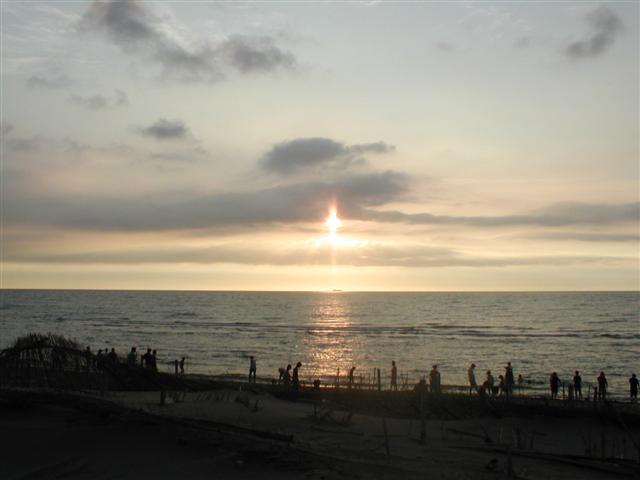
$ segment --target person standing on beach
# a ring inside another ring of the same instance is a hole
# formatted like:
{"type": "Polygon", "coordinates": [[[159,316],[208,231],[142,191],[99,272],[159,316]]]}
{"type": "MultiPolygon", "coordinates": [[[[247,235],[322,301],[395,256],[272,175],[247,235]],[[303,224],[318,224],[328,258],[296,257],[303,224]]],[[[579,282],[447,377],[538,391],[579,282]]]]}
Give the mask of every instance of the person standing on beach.
{"type": "Polygon", "coordinates": [[[86,371],[89,371],[92,363],[92,356],[90,346],[87,346],[84,353],[85,354],[86,366],[85,364],[86,371]]]}
{"type": "Polygon", "coordinates": [[[476,366],[473,362],[468,369],[467,373],[470,389],[470,395],[473,391],[477,391],[477,384],[475,376],[475,370],[476,366]]]}
{"type": "Polygon", "coordinates": [[[430,389],[432,393],[440,393],[441,379],[440,372],[437,370],[438,366],[437,364],[434,364],[431,371],[429,375],[430,389]]]}
{"type": "Polygon", "coordinates": [[[131,350],[127,356],[127,362],[129,366],[134,367],[137,365],[137,356],[136,347],[132,347],[131,350]]]}
{"type": "Polygon", "coordinates": [[[115,365],[117,362],[117,355],[113,346],[107,356],[108,360],[108,361],[111,365],[115,365]]]}
{"type": "Polygon", "coordinates": [[[513,391],[513,387],[515,383],[515,379],[511,362],[508,362],[505,368],[505,375],[504,380],[505,386],[504,390],[507,397],[511,395],[513,391]]]}
{"type": "Polygon", "coordinates": [[[396,362],[392,360],[391,376],[390,389],[393,390],[397,391],[398,390],[397,381],[397,369],[396,362]]]}
{"type": "Polygon", "coordinates": [[[150,367],[153,371],[157,372],[157,351],[154,349],[150,357],[150,367]]]}
{"type": "Polygon", "coordinates": [[[256,381],[257,364],[254,356],[250,356],[250,360],[249,379],[249,383],[255,383],[256,381]]]}
{"type": "Polygon", "coordinates": [[[104,357],[101,349],[99,349],[97,354],[96,357],[96,367],[98,370],[102,370],[104,365],[104,357]]]}
{"type": "Polygon", "coordinates": [[[151,366],[151,360],[152,352],[151,348],[148,348],[146,353],[141,356],[140,359],[141,360],[140,365],[146,368],[150,368],[151,366]]]}
{"type": "Polygon", "coordinates": [[[637,378],[635,373],[634,372],[629,380],[630,388],[630,401],[635,402],[637,402],[638,394],[639,381],[637,378]]]}
{"type": "Polygon", "coordinates": [[[578,370],[576,370],[573,378],[574,388],[574,394],[576,399],[580,399],[581,400],[583,399],[582,392],[582,380],[578,370]]]}
{"type": "Polygon", "coordinates": [[[558,395],[559,389],[560,380],[556,372],[553,372],[550,377],[550,383],[551,397],[552,399],[556,399],[558,395]]]}
{"type": "Polygon", "coordinates": [[[351,366],[353,367],[349,370],[348,379],[348,388],[350,389],[353,387],[354,383],[354,373],[356,369],[356,366],[351,366]]]}
{"type": "Polygon", "coordinates": [[[302,365],[301,362],[297,362],[296,366],[293,370],[292,382],[293,384],[293,388],[296,393],[299,389],[300,384],[299,383],[299,369],[302,365]]]}
{"type": "Polygon", "coordinates": [[[608,384],[607,380],[603,371],[601,371],[599,376],[597,377],[598,387],[598,396],[600,401],[606,401],[606,396],[608,384]]]}
{"type": "Polygon", "coordinates": [[[184,368],[185,364],[185,357],[182,357],[179,363],[180,370],[180,374],[184,374],[185,372],[184,368]]]}
{"type": "Polygon", "coordinates": [[[488,394],[492,396],[494,396],[494,389],[493,391],[494,383],[494,378],[491,372],[492,371],[487,369],[485,382],[484,382],[482,387],[484,391],[488,394]]]}
{"type": "Polygon", "coordinates": [[[288,364],[282,376],[283,383],[285,387],[289,387],[291,382],[291,376],[290,371],[292,367],[291,364],[288,364]]]}

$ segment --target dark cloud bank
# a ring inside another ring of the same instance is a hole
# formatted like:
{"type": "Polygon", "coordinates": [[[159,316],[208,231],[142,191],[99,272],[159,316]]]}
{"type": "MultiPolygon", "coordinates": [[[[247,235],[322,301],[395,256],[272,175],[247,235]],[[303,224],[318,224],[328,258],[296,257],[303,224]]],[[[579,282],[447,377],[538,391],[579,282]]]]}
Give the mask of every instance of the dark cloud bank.
{"type": "Polygon", "coordinates": [[[216,81],[224,78],[226,71],[230,69],[243,74],[252,73],[264,73],[279,70],[290,70],[296,67],[297,61],[294,55],[278,46],[274,37],[264,36],[233,35],[222,41],[214,42],[203,39],[195,46],[177,36],[166,19],[157,15],[144,3],[131,0],[119,0],[107,2],[97,1],[92,4],[80,20],[78,26],[81,31],[103,33],[125,53],[158,63],[163,67],[163,77],[177,80],[192,81],[216,81]]]}

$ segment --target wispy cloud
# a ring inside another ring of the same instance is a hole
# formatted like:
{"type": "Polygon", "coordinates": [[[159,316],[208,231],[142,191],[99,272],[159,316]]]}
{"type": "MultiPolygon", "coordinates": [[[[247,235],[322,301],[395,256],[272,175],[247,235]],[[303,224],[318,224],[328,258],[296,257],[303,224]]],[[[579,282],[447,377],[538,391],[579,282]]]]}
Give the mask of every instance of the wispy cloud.
{"type": "Polygon", "coordinates": [[[565,241],[592,242],[631,242],[640,243],[640,234],[612,233],[586,232],[547,232],[528,236],[528,238],[536,240],[565,241]]]}
{"type": "Polygon", "coordinates": [[[394,222],[412,224],[447,225],[469,225],[481,227],[496,227],[522,225],[543,226],[588,225],[606,225],[624,222],[637,223],[640,218],[640,202],[620,204],[598,204],[568,203],[564,202],[552,205],[543,209],[527,213],[499,216],[469,216],[437,215],[429,213],[406,213],[398,211],[363,210],[357,213],[360,219],[382,222],[394,222]]]}
{"type": "Polygon", "coordinates": [[[612,47],[615,42],[624,29],[623,23],[617,15],[607,7],[602,6],[586,14],[585,20],[590,30],[583,39],[572,42],[565,48],[564,52],[566,56],[572,59],[583,59],[596,57],[602,54],[612,47]]]}
{"type": "Polygon", "coordinates": [[[297,63],[295,55],[278,47],[275,37],[265,36],[233,35],[224,40],[212,41],[208,39],[201,39],[196,42],[184,38],[165,17],[158,16],[142,2],[130,0],[117,0],[115,1],[96,1],[88,9],[78,24],[80,30],[87,32],[102,32],[126,54],[135,55],[163,66],[163,77],[186,81],[217,81],[224,78],[226,70],[231,69],[241,73],[270,72],[282,69],[287,70],[293,69],[297,63]]]}
{"type": "Polygon", "coordinates": [[[268,243],[260,246],[247,242],[231,242],[210,246],[159,246],[125,247],[108,250],[87,250],[74,248],[74,253],[32,253],[22,252],[18,243],[8,250],[5,261],[16,262],[98,264],[129,264],[174,263],[209,264],[224,263],[283,266],[287,265],[326,266],[328,257],[332,256],[338,265],[361,267],[396,267],[419,268],[429,267],[502,268],[523,266],[566,265],[637,265],[637,259],[633,257],[619,256],[556,255],[524,256],[479,256],[447,248],[420,244],[390,244],[366,242],[353,246],[343,247],[337,250],[329,244],[314,244],[274,245],[268,243]]]}
{"type": "Polygon", "coordinates": [[[40,75],[33,75],[28,78],[26,83],[29,88],[38,89],[38,88],[45,89],[58,89],[70,87],[75,83],[65,74],[46,75],[42,74],[40,75]]]}
{"type": "Polygon", "coordinates": [[[100,94],[85,96],[75,94],[71,95],[69,101],[74,104],[91,110],[101,110],[110,107],[129,106],[129,102],[127,94],[121,90],[116,90],[113,96],[108,96],[100,94]]]}

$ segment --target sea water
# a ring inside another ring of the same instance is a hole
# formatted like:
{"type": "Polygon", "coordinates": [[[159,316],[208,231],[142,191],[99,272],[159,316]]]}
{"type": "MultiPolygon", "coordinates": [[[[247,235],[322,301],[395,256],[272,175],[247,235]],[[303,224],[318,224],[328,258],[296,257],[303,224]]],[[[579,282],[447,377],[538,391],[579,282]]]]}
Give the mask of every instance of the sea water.
{"type": "Polygon", "coordinates": [[[173,372],[173,360],[186,356],[187,372],[211,374],[248,373],[248,355],[257,357],[258,377],[277,376],[278,367],[302,362],[301,376],[307,379],[344,373],[356,365],[356,375],[370,376],[375,368],[381,368],[383,379],[388,378],[392,359],[396,361],[399,371],[414,382],[438,363],[443,384],[465,384],[468,364],[477,363],[476,376],[480,382],[489,368],[497,379],[508,360],[531,385],[546,385],[549,374],[556,370],[563,380],[569,381],[575,369],[580,370],[585,383],[593,382],[600,371],[606,372],[612,393],[622,396],[628,393],[628,379],[632,372],[640,375],[640,292],[534,293],[397,293],[205,292],[0,290],[0,349],[8,346],[18,337],[30,332],[62,334],[96,350],[113,347],[123,356],[135,345],[140,353],[148,347],[157,349],[159,369],[173,372]]]}

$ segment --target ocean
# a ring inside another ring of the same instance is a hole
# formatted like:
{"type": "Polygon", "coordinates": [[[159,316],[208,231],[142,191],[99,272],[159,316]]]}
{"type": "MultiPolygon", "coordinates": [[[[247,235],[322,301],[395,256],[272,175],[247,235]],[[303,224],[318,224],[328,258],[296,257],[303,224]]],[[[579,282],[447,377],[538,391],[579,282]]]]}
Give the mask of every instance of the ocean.
{"type": "Polygon", "coordinates": [[[584,383],[593,383],[601,369],[606,372],[613,395],[627,395],[630,373],[640,374],[640,292],[502,293],[218,292],[0,290],[0,349],[8,346],[18,337],[30,332],[63,334],[91,347],[93,351],[112,346],[123,356],[135,345],[139,352],[148,347],[158,350],[159,369],[172,372],[174,359],[185,356],[187,372],[209,374],[247,373],[250,354],[257,358],[259,377],[277,376],[278,367],[302,362],[301,376],[307,379],[345,373],[355,364],[357,375],[371,375],[375,367],[382,368],[383,381],[388,377],[392,359],[397,362],[399,372],[414,382],[438,363],[443,384],[465,384],[468,364],[476,363],[478,381],[489,368],[497,379],[508,360],[530,385],[544,386],[552,370],[568,381],[576,369],[581,371],[584,383]]]}

